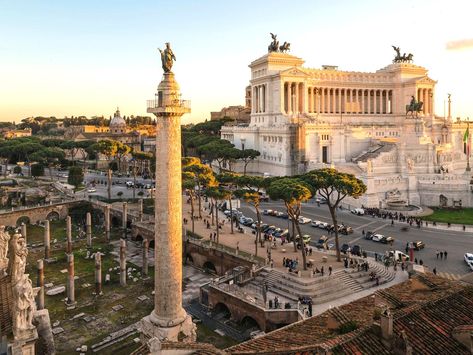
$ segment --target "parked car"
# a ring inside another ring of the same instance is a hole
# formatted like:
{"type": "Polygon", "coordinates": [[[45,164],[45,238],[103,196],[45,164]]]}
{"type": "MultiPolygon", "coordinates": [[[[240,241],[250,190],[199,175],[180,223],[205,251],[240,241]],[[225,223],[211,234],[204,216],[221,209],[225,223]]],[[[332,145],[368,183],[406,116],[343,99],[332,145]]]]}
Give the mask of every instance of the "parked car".
{"type": "Polygon", "coordinates": [[[326,204],[327,202],[328,201],[324,198],[322,197],[318,197],[315,199],[316,203],[322,204],[326,204]]]}
{"type": "Polygon", "coordinates": [[[283,212],[281,216],[281,218],[286,219],[290,218],[289,217],[287,213],[285,212],[283,212]]]}
{"type": "Polygon", "coordinates": [[[465,253],[464,258],[465,261],[472,271],[473,269],[473,253],[465,253]]]}
{"type": "Polygon", "coordinates": [[[351,254],[354,255],[361,256],[363,251],[361,247],[358,245],[354,245],[351,249],[351,254]]]}
{"type": "Polygon", "coordinates": [[[277,211],[276,213],[276,217],[282,218],[284,214],[283,212],[277,211]]]}
{"type": "Polygon", "coordinates": [[[320,223],[323,223],[320,221],[314,220],[311,222],[311,226],[314,227],[318,227],[320,223]]]}
{"type": "Polygon", "coordinates": [[[271,215],[273,211],[274,210],[268,209],[264,209],[263,212],[264,215],[271,215]]]}
{"type": "Polygon", "coordinates": [[[270,212],[268,214],[272,216],[277,216],[278,211],[274,210],[270,210],[270,212]]]}
{"type": "Polygon", "coordinates": [[[300,216],[298,220],[299,223],[302,224],[306,224],[311,222],[311,219],[301,216],[300,216]]]}
{"type": "Polygon", "coordinates": [[[424,248],[425,248],[425,243],[422,241],[414,241],[413,244],[414,250],[418,251],[424,248]]]}
{"type": "Polygon", "coordinates": [[[345,254],[349,252],[350,252],[351,249],[349,245],[345,243],[346,244],[343,244],[340,250],[341,252],[345,254]]]}
{"type": "Polygon", "coordinates": [[[328,249],[328,237],[326,236],[321,236],[318,241],[317,241],[315,246],[318,248],[323,249],[328,249]]]}
{"type": "Polygon", "coordinates": [[[86,191],[89,193],[95,193],[97,190],[94,188],[90,188],[86,191]]]}

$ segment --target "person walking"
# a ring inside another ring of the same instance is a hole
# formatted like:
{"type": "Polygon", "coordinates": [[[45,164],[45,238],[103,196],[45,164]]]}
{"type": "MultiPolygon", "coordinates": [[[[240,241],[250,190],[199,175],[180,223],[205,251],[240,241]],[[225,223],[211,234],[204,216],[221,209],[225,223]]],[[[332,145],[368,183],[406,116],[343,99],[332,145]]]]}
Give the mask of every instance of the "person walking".
{"type": "Polygon", "coordinates": [[[436,257],[438,260],[439,256],[439,250],[436,250],[436,257]]]}
{"type": "Polygon", "coordinates": [[[444,251],[444,257],[446,261],[447,258],[447,251],[444,251]]]}
{"type": "Polygon", "coordinates": [[[330,277],[332,273],[332,269],[333,271],[331,264],[329,267],[329,275],[330,277]]]}
{"type": "Polygon", "coordinates": [[[444,255],[443,251],[440,251],[440,257],[442,261],[443,259],[443,255],[444,255]]]}
{"type": "Polygon", "coordinates": [[[435,267],[434,267],[433,271],[434,275],[437,275],[437,271],[435,267]]]}

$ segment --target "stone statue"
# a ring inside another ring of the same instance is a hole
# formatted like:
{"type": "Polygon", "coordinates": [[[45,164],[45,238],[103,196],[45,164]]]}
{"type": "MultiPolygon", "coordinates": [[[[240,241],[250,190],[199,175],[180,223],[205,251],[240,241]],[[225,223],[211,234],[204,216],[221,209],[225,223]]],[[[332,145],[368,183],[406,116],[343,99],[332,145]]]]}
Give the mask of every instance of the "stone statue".
{"type": "Polygon", "coordinates": [[[32,323],[33,319],[33,315],[36,309],[35,297],[39,290],[39,287],[34,289],[28,275],[22,275],[21,279],[15,285],[13,288],[13,330],[15,338],[16,339],[28,338],[35,327],[32,323]]]}
{"type": "Polygon", "coordinates": [[[401,56],[400,52],[400,48],[393,45],[392,44],[392,48],[395,50],[396,54],[394,61],[395,62],[399,60],[400,60],[401,56]]]}
{"type": "Polygon", "coordinates": [[[8,260],[7,255],[8,257],[9,242],[11,238],[9,233],[5,231],[5,227],[4,225],[0,225],[0,269],[2,268],[2,264],[6,266],[8,262],[8,260]]]}
{"type": "Polygon", "coordinates": [[[15,233],[12,238],[11,243],[12,252],[11,271],[10,271],[12,283],[14,285],[22,280],[24,273],[25,275],[26,262],[28,251],[25,240],[21,234],[15,233]]]}
{"type": "Polygon", "coordinates": [[[413,172],[414,166],[414,162],[409,156],[406,161],[407,162],[407,166],[408,170],[410,173],[413,172]]]}
{"type": "Polygon", "coordinates": [[[415,117],[417,117],[419,112],[422,111],[423,106],[423,102],[421,101],[419,101],[417,102],[414,96],[411,96],[411,100],[409,104],[407,105],[406,106],[406,117],[410,111],[413,117],[415,113],[415,117]]]}
{"type": "Polygon", "coordinates": [[[173,65],[173,61],[177,60],[170,46],[169,42],[166,43],[166,48],[162,51],[159,47],[158,50],[160,51],[161,55],[162,66],[164,73],[170,73],[173,65]]]}
{"type": "Polygon", "coordinates": [[[272,41],[270,45],[268,47],[268,52],[278,52],[279,48],[279,41],[277,39],[277,35],[272,33],[270,33],[271,37],[272,37],[272,41]]]}

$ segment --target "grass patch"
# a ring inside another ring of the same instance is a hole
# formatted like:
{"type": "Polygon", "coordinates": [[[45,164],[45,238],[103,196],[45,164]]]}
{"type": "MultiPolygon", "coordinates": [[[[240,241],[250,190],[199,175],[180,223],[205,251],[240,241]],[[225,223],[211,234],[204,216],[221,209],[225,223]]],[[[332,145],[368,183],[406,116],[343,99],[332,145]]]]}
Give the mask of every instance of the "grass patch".
{"type": "Polygon", "coordinates": [[[204,325],[205,324],[199,323],[201,324],[197,324],[197,342],[207,343],[211,344],[220,349],[228,348],[229,347],[238,344],[235,340],[227,336],[221,336],[213,331],[209,328],[204,325]]]}
{"type": "Polygon", "coordinates": [[[428,216],[423,217],[424,220],[429,221],[433,221],[442,223],[446,223],[466,225],[473,225],[473,208],[464,208],[456,210],[450,209],[433,208],[434,213],[428,216]]]}

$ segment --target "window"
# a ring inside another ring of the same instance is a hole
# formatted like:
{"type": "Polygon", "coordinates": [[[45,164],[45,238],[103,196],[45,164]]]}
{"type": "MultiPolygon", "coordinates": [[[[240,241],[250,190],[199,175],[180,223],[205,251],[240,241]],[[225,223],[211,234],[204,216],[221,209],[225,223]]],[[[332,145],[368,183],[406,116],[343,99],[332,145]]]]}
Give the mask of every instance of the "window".
{"type": "Polygon", "coordinates": [[[279,138],[279,143],[282,143],[283,140],[281,136],[279,138]]]}

